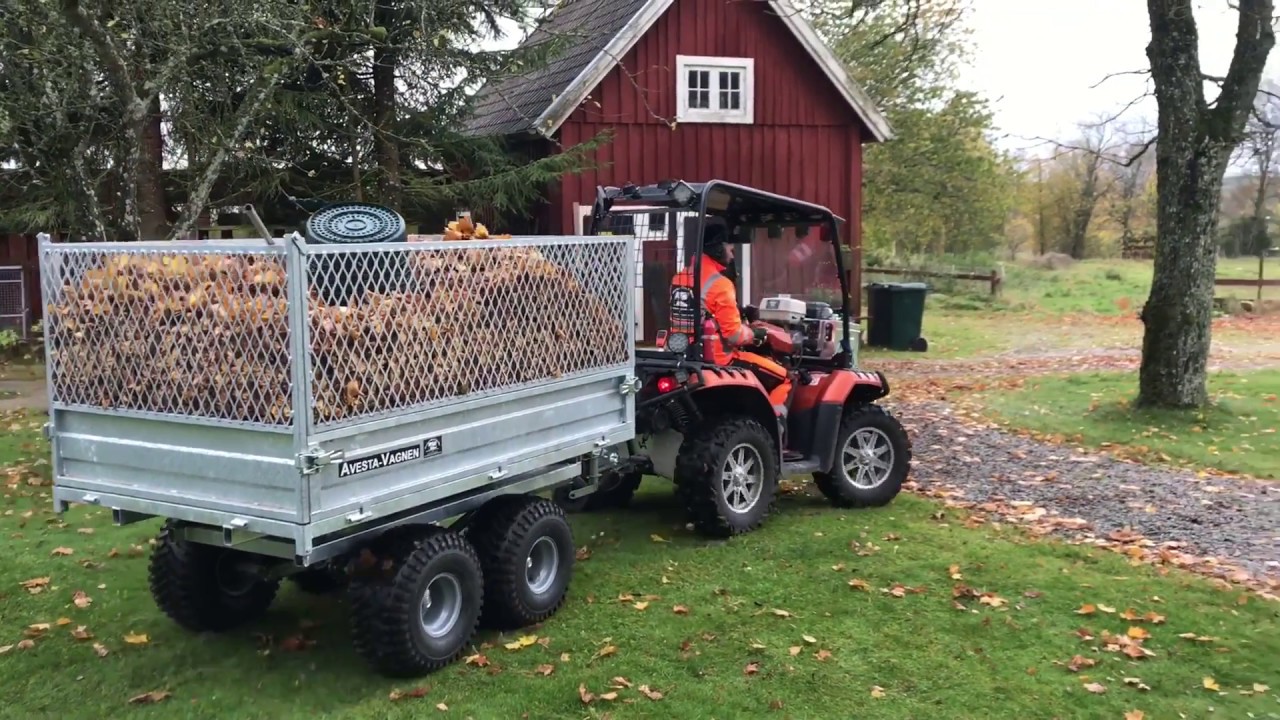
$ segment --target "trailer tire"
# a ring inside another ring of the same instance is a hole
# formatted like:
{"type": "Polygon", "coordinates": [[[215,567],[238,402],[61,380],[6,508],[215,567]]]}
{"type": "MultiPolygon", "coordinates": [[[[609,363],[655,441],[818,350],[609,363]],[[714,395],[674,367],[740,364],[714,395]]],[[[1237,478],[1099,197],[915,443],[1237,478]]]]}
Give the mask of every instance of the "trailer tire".
{"type": "Polygon", "coordinates": [[[533,496],[511,498],[497,506],[494,512],[485,516],[483,524],[472,528],[472,538],[483,568],[486,596],[482,623],[487,627],[506,629],[525,627],[545,620],[553,615],[564,602],[572,576],[576,553],[572,532],[562,508],[553,501],[533,496]]]}
{"type": "Polygon", "coordinates": [[[351,625],[355,650],[378,672],[388,677],[416,677],[441,669],[459,658],[474,636],[484,601],[482,570],[473,546],[459,533],[434,526],[392,530],[374,543],[375,564],[354,575],[348,590],[351,609],[351,625]]]}
{"type": "Polygon", "coordinates": [[[724,538],[752,531],[762,525],[770,512],[776,499],[779,471],[777,450],[770,433],[754,417],[726,415],[710,419],[709,424],[685,439],[677,456],[674,474],[676,492],[696,530],[706,536],[724,538]],[[742,487],[725,488],[723,475],[730,465],[753,460],[754,478],[744,478],[742,487]],[[754,479],[758,485],[758,493],[746,483],[746,479],[754,479]]]}
{"type": "Polygon", "coordinates": [[[176,520],[169,520],[162,526],[150,559],[148,573],[150,591],[158,608],[175,623],[193,632],[224,632],[258,619],[268,610],[279,588],[279,581],[247,576],[243,571],[228,566],[227,562],[243,555],[241,551],[190,542],[178,536],[176,520]]]}
{"type": "Polygon", "coordinates": [[[835,461],[830,473],[813,473],[815,484],[836,508],[863,508],[887,505],[899,494],[908,474],[912,455],[910,439],[900,422],[884,408],[873,404],[851,407],[845,413],[838,431],[835,461]],[[873,456],[878,459],[887,457],[886,467],[867,466],[873,456]],[[849,465],[859,469],[850,475],[849,465]]]}

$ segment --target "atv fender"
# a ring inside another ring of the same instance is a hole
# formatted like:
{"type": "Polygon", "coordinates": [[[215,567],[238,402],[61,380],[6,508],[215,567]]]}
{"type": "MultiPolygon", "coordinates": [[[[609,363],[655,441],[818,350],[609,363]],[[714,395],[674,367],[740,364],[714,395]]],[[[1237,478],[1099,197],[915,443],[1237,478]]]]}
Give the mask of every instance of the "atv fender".
{"type": "Polygon", "coordinates": [[[818,401],[816,412],[816,434],[814,438],[814,454],[819,460],[824,472],[829,472],[835,463],[836,445],[840,430],[841,420],[847,409],[873,402],[887,395],[889,391],[888,382],[883,373],[859,370],[836,369],[832,374],[818,401]]]}
{"type": "Polygon", "coordinates": [[[691,396],[700,416],[704,419],[717,416],[732,415],[752,417],[768,430],[780,457],[782,449],[778,417],[768,399],[768,392],[752,370],[736,367],[716,367],[702,369],[696,377],[698,382],[691,396]]]}

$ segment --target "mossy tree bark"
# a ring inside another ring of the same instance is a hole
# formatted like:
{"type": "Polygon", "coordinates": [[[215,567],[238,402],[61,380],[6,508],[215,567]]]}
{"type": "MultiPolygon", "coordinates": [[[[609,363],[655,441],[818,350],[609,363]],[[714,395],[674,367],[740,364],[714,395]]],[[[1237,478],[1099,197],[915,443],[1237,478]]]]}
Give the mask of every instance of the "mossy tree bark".
{"type": "Polygon", "coordinates": [[[1210,78],[1201,71],[1198,53],[1198,34],[1190,0],[1147,0],[1152,37],[1147,49],[1158,108],[1157,179],[1157,231],[1152,288],[1141,316],[1145,326],[1137,405],[1152,407],[1183,408],[1203,405],[1207,399],[1207,369],[1216,260],[1215,232],[1223,177],[1232,150],[1242,139],[1246,120],[1255,102],[1264,66],[1275,41],[1273,26],[1274,0],[1239,0],[1236,45],[1226,77],[1210,78]],[[1219,81],[1222,90],[1213,106],[1207,103],[1203,89],[1205,80],[1219,81]]]}

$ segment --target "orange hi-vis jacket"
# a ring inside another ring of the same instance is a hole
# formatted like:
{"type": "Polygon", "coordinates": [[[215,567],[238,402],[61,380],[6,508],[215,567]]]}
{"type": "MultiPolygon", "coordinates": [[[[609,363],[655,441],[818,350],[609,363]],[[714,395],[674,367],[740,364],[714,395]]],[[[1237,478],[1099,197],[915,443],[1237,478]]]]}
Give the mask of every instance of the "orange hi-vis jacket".
{"type": "MultiPolygon", "coordinates": [[[[725,266],[704,254],[701,264],[701,309],[712,317],[719,335],[711,339],[713,361],[719,365],[728,365],[733,358],[733,349],[746,345],[755,338],[751,328],[743,322],[737,305],[735,288],[731,280],[723,274],[725,266]]],[[[679,288],[693,289],[693,269],[691,265],[677,273],[672,280],[672,298],[671,331],[693,335],[693,323],[701,322],[702,314],[691,307],[685,308],[685,313],[680,312],[681,298],[687,299],[688,304],[692,305],[692,293],[681,294],[679,288]]]]}

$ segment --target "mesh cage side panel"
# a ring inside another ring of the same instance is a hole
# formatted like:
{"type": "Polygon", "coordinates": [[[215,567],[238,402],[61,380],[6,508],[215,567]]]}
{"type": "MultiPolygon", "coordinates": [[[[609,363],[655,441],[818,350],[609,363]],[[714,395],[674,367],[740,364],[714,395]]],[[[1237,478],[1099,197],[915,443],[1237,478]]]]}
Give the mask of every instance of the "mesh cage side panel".
{"type": "Polygon", "coordinates": [[[45,315],[51,401],[65,405],[213,419],[247,425],[290,426],[293,415],[286,271],[284,257],[279,252],[191,248],[134,248],[122,243],[118,248],[55,246],[42,249],[42,283],[47,305],[45,315]]]}
{"type": "Polygon", "coordinates": [[[372,250],[335,247],[308,247],[305,270],[312,296],[308,320],[313,423],[320,427],[382,417],[623,367],[632,359],[628,330],[635,270],[630,238],[595,237],[580,239],[522,239],[457,243],[415,242],[372,250]]]}

